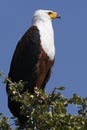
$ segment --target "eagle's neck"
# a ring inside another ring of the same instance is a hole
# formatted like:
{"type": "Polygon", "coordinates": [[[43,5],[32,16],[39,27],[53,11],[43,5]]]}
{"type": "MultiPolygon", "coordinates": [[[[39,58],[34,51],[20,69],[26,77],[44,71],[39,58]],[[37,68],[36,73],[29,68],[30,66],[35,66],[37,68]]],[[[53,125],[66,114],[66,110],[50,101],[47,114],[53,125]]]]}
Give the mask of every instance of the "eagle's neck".
{"type": "Polygon", "coordinates": [[[48,56],[49,56],[50,60],[53,60],[55,56],[55,52],[54,39],[54,33],[51,21],[49,20],[47,21],[39,21],[34,23],[33,25],[37,26],[39,30],[41,43],[42,47],[48,56]]]}

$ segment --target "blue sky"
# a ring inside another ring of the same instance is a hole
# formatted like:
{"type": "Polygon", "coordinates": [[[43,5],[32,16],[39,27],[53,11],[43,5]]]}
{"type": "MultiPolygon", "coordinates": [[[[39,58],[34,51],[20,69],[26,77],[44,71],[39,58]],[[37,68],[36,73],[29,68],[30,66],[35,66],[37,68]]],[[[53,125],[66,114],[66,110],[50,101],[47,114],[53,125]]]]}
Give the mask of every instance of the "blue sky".
{"type": "MultiPolygon", "coordinates": [[[[31,26],[31,22],[32,16],[35,10],[40,9],[50,9],[57,12],[62,16],[61,20],[55,20],[54,19],[53,24],[55,35],[55,42],[56,52],[55,63],[52,72],[51,78],[46,87],[47,92],[51,92],[52,91],[54,87],[65,86],[66,90],[62,93],[66,96],[69,97],[74,93],[76,93],[82,96],[82,97],[86,97],[87,95],[87,13],[87,0],[65,0],[67,1],[59,0],[55,0],[57,1],[51,0],[45,0],[43,1],[39,0],[35,1],[29,0],[14,0],[16,1],[8,0],[10,1],[2,0],[0,2],[0,71],[5,72],[3,73],[7,76],[9,70],[11,59],[17,43],[18,41],[27,29],[31,26]]],[[[7,96],[5,90],[5,84],[2,84],[2,80],[0,77],[0,112],[1,112],[5,113],[3,114],[10,117],[11,115],[7,107],[7,96]]]]}

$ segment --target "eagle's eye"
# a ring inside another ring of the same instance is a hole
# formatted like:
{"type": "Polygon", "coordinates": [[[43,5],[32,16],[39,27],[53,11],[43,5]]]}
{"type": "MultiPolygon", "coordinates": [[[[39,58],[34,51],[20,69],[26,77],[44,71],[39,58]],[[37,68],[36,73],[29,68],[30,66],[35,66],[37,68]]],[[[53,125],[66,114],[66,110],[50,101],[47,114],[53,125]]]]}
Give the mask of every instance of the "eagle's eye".
{"type": "Polygon", "coordinates": [[[53,12],[48,12],[49,15],[53,14],[51,13],[53,12]]]}

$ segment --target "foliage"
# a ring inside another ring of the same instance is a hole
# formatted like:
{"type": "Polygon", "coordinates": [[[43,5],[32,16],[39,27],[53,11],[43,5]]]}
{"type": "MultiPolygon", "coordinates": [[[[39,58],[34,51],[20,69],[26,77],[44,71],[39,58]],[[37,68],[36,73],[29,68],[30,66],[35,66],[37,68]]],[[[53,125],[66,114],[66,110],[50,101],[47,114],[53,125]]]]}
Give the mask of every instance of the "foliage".
{"type": "Polygon", "coordinates": [[[0,130],[12,130],[8,122],[8,118],[2,115],[2,113],[0,113],[0,130]]]}
{"type": "MultiPolygon", "coordinates": [[[[54,89],[51,94],[47,94],[44,90],[40,90],[37,88],[35,88],[35,91],[33,95],[29,94],[31,93],[26,92],[22,94],[20,94],[23,88],[23,84],[21,80],[18,84],[16,83],[12,83],[10,80],[10,94],[15,96],[11,99],[22,103],[21,112],[21,114],[25,115],[27,117],[27,121],[25,126],[26,128],[26,130],[87,130],[87,98],[81,98],[83,97],[76,95],[78,94],[73,94],[71,98],[66,98],[66,97],[62,95],[62,91],[64,91],[65,87],[55,88],[54,89]],[[73,103],[77,109],[77,115],[73,115],[70,113],[68,113],[67,108],[70,104],[72,108],[73,103]]],[[[8,122],[8,118],[1,115],[0,118],[0,130],[12,130],[12,126],[10,126],[8,122]]],[[[14,122],[16,126],[15,130],[19,130],[22,129],[17,119],[16,118],[14,122]]],[[[4,78],[7,80],[9,79],[4,78]]]]}

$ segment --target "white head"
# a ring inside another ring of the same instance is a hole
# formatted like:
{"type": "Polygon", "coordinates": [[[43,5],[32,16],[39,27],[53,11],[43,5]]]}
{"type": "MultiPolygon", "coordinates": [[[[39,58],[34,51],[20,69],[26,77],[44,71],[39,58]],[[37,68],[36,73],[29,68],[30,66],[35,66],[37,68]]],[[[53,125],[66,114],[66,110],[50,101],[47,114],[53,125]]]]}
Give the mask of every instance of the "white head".
{"type": "Polygon", "coordinates": [[[42,9],[35,11],[32,22],[33,22],[33,24],[39,21],[43,21],[43,22],[47,21],[45,22],[50,21],[54,19],[59,18],[61,17],[55,12],[50,10],[40,10],[42,9]]]}

